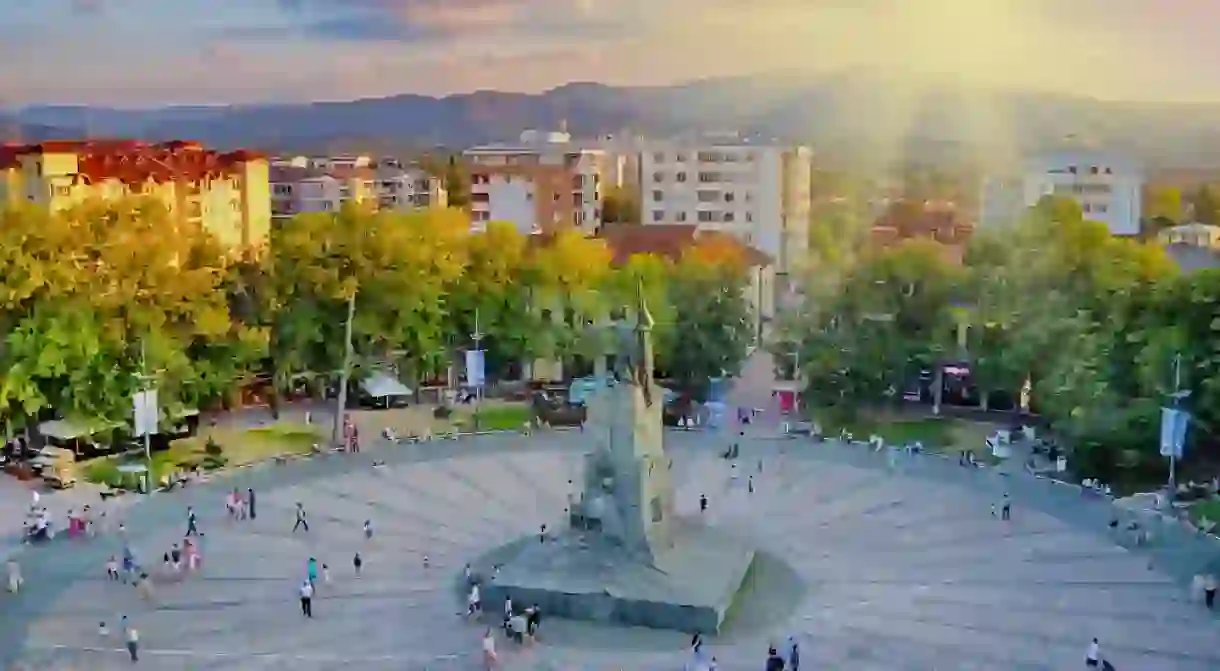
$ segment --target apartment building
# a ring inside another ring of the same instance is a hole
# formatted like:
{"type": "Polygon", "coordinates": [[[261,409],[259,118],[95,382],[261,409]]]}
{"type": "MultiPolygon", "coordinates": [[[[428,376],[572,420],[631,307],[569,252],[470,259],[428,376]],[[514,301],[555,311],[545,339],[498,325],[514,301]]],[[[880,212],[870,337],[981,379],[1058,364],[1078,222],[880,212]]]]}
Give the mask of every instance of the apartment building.
{"type": "Polygon", "coordinates": [[[489,221],[512,222],[523,234],[548,233],[563,228],[572,227],[588,232],[596,232],[601,226],[602,177],[606,155],[604,151],[576,144],[566,132],[526,131],[517,143],[488,145],[471,148],[464,153],[471,175],[471,208],[472,226],[477,230],[483,229],[489,221]]]}
{"type": "Polygon", "coordinates": [[[1102,152],[1086,150],[1064,150],[1029,158],[1020,174],[988,177],[984,182],[980,202],[980,225],[985,226],[1005,225],[1016,221],[1024,211],[1048,195],[1071,198],[1081,205],[1085,219],[1104,223],[1113,235],[1132,236],[1140,234],[1144,173],[1136,163],[1126,158],[1102,152]]]}
{"type": "Polygon", "coordinates": [[[807,254],[811,200],[811,152],[808,148],[756,144],[728,134],[652,143],[639,154],[640,178],[641,222],[645,225],[695,224],[701,229],[726,232],[775,259],[777,272],[782,275],[789,274],[800,267],[807,254]]]}
{"type": "Polygon", "coordinates": [[[371,168],[379,164],[369,155],[314,156],[308,156],[301,155],[286,157],[282,156],[271,159],[271,168],[307,168],[322,171],[337,169],[371,168]]]}
{"type": "Polygon", "coordinates": [[[115,199],[131,196],[152,197],[165,204],[172,214],[198,223],[229,247],[244,247],[263,243],[269,236],[271,222],[267,157],[245,150],[224,153],[207,149],[197,142],[179,141],[153,144],[124,140],[82,140],[78,141],[50,141],[33,145],[0,145],[0,202],[26,202],[56,210],[91,199],[115,199]]]}
{"type": "Polygon", "coordinates": [[[271,168],[271,208],[273,217],[280,221],[300,213],[336,212],[346,203],[365,204],[375,209],[404,210],[433,207],[446,207],[448,203],[447,193],[441,180],[420,169],[386,167],[382,168],[343,166],[322,168],[296,164],[271,168]]]}

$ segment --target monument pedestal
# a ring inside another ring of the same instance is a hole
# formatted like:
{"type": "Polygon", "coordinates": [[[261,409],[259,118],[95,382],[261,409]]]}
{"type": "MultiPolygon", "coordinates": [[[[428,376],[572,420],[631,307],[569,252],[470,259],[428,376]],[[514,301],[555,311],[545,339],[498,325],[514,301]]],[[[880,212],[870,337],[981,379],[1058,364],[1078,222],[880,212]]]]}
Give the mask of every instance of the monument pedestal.
{"type": "MultiPolygon", "coordinates": [[[[519,607],[538,605],[545,616],[709,634],[717,633],[756,555],[753,547],[701,524],[676,519],[671,524],[673,547],[657,553],[651,563],[594,533],[570,531],[548,539],[546,543],[523,541],[516,555],[501,564],[499,573],[483,587],[482,595],[487,612],[499,612],[506,597],[519,607]]],[[[478,566],[481,575],[494,575],[492,566],[478,566]]]]}

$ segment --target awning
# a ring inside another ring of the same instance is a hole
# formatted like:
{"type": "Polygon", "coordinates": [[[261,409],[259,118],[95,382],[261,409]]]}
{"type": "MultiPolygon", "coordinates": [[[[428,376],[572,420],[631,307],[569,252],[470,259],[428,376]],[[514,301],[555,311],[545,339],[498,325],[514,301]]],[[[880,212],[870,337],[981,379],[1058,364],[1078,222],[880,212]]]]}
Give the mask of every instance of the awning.
{"type": "Polygon", "coordinates": [[[59,440],[70,440],[89,437],[117,428],[120,424],[103,422],[92,426],[69,420],[49,420],[38,425],[38,433],[46,437],[59,440]]]}
{"type": "Polygon", "coordinates": [[[360,388],[371,397],[381,399],[409,396],[413,394],[411,390],[395,378],[387,374],[379,372],[374,372],[368,377],[360,381],[360,388]]]}

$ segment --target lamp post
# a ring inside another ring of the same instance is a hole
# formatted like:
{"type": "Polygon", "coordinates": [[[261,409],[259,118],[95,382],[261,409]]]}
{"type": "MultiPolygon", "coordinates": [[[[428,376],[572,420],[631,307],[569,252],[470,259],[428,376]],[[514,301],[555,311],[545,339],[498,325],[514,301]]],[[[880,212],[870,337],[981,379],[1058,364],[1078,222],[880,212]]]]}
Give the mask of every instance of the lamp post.
{"type": "Polygon", "coordinates": [[[133,427],[137,435],[142,437],[145,457],[145,494],[151,494],[153,468],[151,450],[151,434],[156,433],[159,413],[156,389],[150,385],[155,376],[148,371],[147,364],[146,339],[141,337],[140,373],[136,377],[139,382],[140,389],[133,399],[133,427]]]}
{"type": "Polygon", "coordinates": [[[332,440],[335,446],[339,447],[342,443],[344,422],[346,414],[347,390],[350,380],[351,360],[353,356],[353,348],[352,337],[356,294],[354,290],[350,295],[347,302],[347,311],[344,330],[344,354],[340,376],[340,383],[337,395],[337,405],[332,430],[332,440]]]}
{"type": "Polygon", "coordinates": [[[473,356],[467,355],[467,382],[475,387],[474,429],[476,433],[480,430],[480,412],[485,363],[483,357],[483,351],[480,346],[484,336],[480,329],[480,311],[476,307],[474,315],[474,328],[471,337],[474,344],[473,356]]]}
{"type": "MultiPolygon", "coordinates": [[[[1190,396],[1191,390],[1181,390],[1181,353],[1175,353],[1173,361],[1173,373],[1174,381],[1173,391],[1170,396],[1172,403],[1171,407],[1174,411],[1174,422],[1187,421],[1178,416],[1182,400],[1190,396]]],[[[1176,463],[1180,447],[1177,437],[1177,430],[1170,434],[1168,486],[1170,500],[1172,500],[1176,492],[1176,463]]],[[[1162,441],[1166,440],[1162,429],[1162,441]]]]}

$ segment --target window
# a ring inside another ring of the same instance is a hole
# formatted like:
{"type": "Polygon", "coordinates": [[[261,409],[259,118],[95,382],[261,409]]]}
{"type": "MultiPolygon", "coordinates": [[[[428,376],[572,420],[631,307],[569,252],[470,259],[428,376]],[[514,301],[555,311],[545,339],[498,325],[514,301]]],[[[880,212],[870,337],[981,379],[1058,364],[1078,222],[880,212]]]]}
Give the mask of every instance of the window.
{"type": "Polygon", "coordinates": [[[680,211],[676,213],[676,221],[681,222],[685,222],[687,219],[687,215],[685,211],[680,211]]]}
{"type": "Polygon", "coordinates": [[[664,195],[663,191],[659,190],[652,190],[652,201],[664,201],[664,195]]]}
{"type": "Polygon", "coordinates": [[[662,172],[655,172],[653,175],[653,182],[660,183],[664,181],[662,172]]]}
{"type": "Polygon", "coordinates": [[[1075,166],[1069,166],[1067,171],[1071,174],[1076,174],[1077,172],[1077,167],[1075,166]]]}
{"type": "Polygon", "coordinates": [[[655,152],[653,156],[653,161],[659,163],[663,163],[665,159],[665,154],[662,152],[655,152]]]}
{"type": "Polygon", "coordinates": [[[712,163],[719,162],[719,157],[717,153],[713,152],[700,152],[698,155],[698,161],[704,163],[712,163]]]}
{"type": "Polygon", "coordinates": [[[745,217],[747,222],[751,222],[753,221],[753,217],[752,213],[746,212],[745,217]]]}
{"type": "Polygon", "coordinates": [[[717,213],[712,211],[698,211],[698,221],[702,223],[709,223],[717,221],[717,213]]]}
{"type": "Polygon", "coordinates": [[[735,198],[735,194],[731,191],[724,194],[724,201],[729,203],[734,202],[735,198]]]}
{"type": "Polygon", "coordinates": [[[678,153],[675,158],[676,162],[680,163],[684,163],[687,159],[686,155],[682,153],[678,153]]]}
{"type": "Polygon", "coordinates": [[[1098,204],[1093,207],[1095,212],[1104,214],[1108,212],[1108,205],[1104,204],[1098,204]]]}
{"type": "Polygon", "coordinates": [[[684,172],[679,172],[676,177],[677,177],[676,181],[681,182],[686,182],[686,173],[684,172]]]}
{"type": "Polygon", "coordinates": [[[1090,213],[1092,210],[1092,205],[1089,203],[1084,203],[1082,209],[1083,213],[1090,213]]]}
{"type": "Polygon", "coordinates": [[[1092,166],[1090,170],[1091,174],[1096,175],[1100,173],[1098,166],[1092,166]]]}
{"type": "Polygon", "coordinates": [[[664,217],[664,210],[654,210],[652,213],[652,220],[655,222],[659,222],[663,221],[664,217]]]}
{"type": "Polygon", "coordinates": [[[66,197],[70,195],[70,187],[66,186],[54,186],[54,195],[57,197],[66,197]]]}
{"type": "Polygon", "coordinates": [[[1109,166],[1104,169],[1104,173],[1107,175],[1113,175],[1112,170],[1109,166]]]}
{"type": "Polygon", "coordinates": [[[734,213],[730,211],[726,211],[723,216],[723,222],[734,222],[735,218],[734,213]]]}
{"type": "Polygon", "coordinates": [[[721,199],[719,192],[712,190],[702,190],[702,189],[697,192],[697,200],[702,203],[708,203],[719,202],[721,199]]]}

